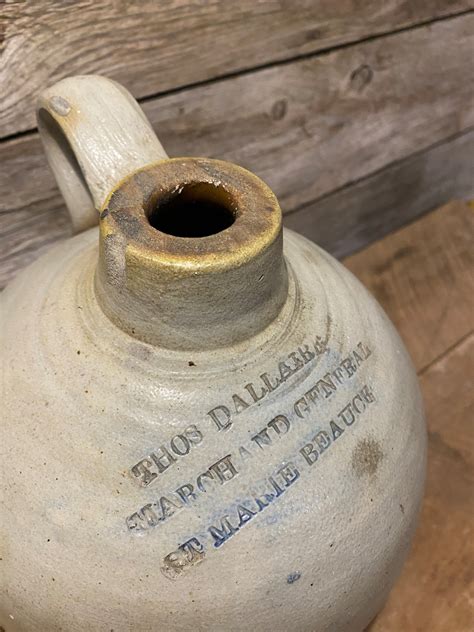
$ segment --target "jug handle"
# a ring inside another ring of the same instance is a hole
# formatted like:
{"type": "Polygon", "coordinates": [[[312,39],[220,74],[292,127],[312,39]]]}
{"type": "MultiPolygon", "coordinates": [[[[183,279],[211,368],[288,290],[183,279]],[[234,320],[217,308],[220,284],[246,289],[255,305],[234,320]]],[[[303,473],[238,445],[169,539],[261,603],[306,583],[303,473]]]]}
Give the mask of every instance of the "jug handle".
{"type": "Polygon", "coordinates": [[[63,79],[42,92],[38,98],[37,109],[38,127],[48,160],[69,210],[75,233],[80,232],[98,223],[99,212],[110,193],[123,178],[148,164],[167,159],[167,155],[141,108],[129,92],[115,81],[96,75],[85,75],[63,79]]]}

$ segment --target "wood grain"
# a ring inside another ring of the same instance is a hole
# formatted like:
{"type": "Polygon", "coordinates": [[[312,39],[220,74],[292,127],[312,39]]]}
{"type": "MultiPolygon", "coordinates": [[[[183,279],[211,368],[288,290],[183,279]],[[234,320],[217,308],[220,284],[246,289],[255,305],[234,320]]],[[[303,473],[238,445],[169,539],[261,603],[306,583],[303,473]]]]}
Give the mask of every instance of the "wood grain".
{"type": "Polygon", "coordinates": [[[472,55],[474,48],[474,13],[405,32],[354,45],[328,54],[282,65],[147,102],[142,106],[170,155],[195,155],[216,156],[234,161],[255,172],[274,189],[286,211],[296,208],[406,156],[474,126],[472,55]]]}
{"type": "Polygon", "coordinates": [[[350,254],[381,238],[411,221],[453,199],[474,197],[474,183],[472,162],[474,154],[474,129],[467,133],[396,162],[372,175],[286,215],[284,221],[286,226],[308,237],[339,258],[350,254]]]}
{"type": "Polygon", "coordinates": [[[473,209],[464,203],[454,202],[395,233],[345,261],[375,295],[397,326],[417,364],[425,404],[428,428],[428,468],[425,498],[412,551],[385,607],[369,628],[370,632],[471,632],[474,615],[474,530],[472,518],[474,509],[474,435],[471,428],[474,415],[474,382],[473,237],[473,209]]]}
{"type": "Polygon", "coordinates": [[[473,6],[471,0],[415,0],[409,3],[404,0],[388,0],[382,3],[377,0],[335,2],[331,0],[296,0],[292,2],[277,0],[254,0],[194,2],[187,0],[168,0],[161,2],[150,0],[83,0],[72,3],[55,0],[15,0],[2,4],[0,19],[0,40],[2,97],[0,103],[0,137],[35,127],[33,102],[41,89],[68,75],[92,73],[105,74],[125,84],[136,97],[145,97],[183,86],[302,55],[464,11],[473,6]]]}
{"type": "Polygon", "coordinates": [[[422,370],[474,329],[474,214],[467,204],[460,202],[453,202],[377,242],[361,252],[346,259],[345,264],[366,286],[376,296],[392,319],[410,351],[417,370],[422,370]]]}
{"type": "MultiPolygon", "coordinates": [[[[407,158],[349,186],[284,217],[284,224],[313,240],[335,256],[342,257],[362,248],[422,214],[457,196],[469,197],[474,194],[474,185],[472,177],[471,159],[474,154],[474,130],[407,158]]],[[[71,224],[65,207],[53,184],[51,192],[46,191],[45,199],[31,207],[0,213],[0,290],[21,269],[41,255],[54,243],[71,235],[71,224]]],[[[45,182],[36,181],[39,169],[31,169],[30,174],[30,185],[41,187],[45,182]]],[[[36,157],[40,165],[44,159],[41,148],[36,157]]]]}
{"type": "MultiPolygon", "coordinates": [[[[474,38],[474,15],[464,15],[424,27],[362,43],[331,53],[217,82],[146,102],[143,107],[170,155],[204,155],[223,158],[241,164],[264,178],[275,191],[285,212],[294,210],[408,156],[474,126],[470,77],[470,56],[474,38]]],[[[56,216],[62,202],[44,158],[37,135],[30,134],[0,144],[0,212],[3,216],[2,265],[3,280],[35,253],[34,249],[63,235],[67,221],[56,216]],[[42,233],[48,225],[52,228],[49,234],[42,233]],[[5,264],[10,255],[15,257],[5,264]]],[[[370,210],[370,221],[358,228],[353,224],[344,247],[339,226],[335,238],[339,253],[350,252],[352,235],[356,237],[356,248],[364,244],[364,230],[371,239],[378,235],[369,225],[375,214],[370,210]]],[[[433,184],[423,172],[422,164],[418,163],[420,177],[411,181],[412,197],[422,196],[433,184]]],[[[441,165],[431,171],[445,183],[454,175],[447,159],[444,172],[441,165]]],[[[450,197],[464,194],[466,167],[459,172],[462,191],[458,192],[446,184],[450,197]]],[[[404,203],[409,194],[392,184],[392,192],[404,203]]],[[[394,222],[400,207],[394,199],[392,209],[394,222]]],[[[323,243],[332,251],[331,238],[325,236],[323,243]]],[[[462,147],[456,164],[464,164],[462,147]]],[[[415,205],[415,214],[427,208],[415,205]]],[[[380,181],[380,190],[391,189],[380,181]]],[[[439,191],[444,186],[437,181],[434,185],[439,191]]],[[[388,193],[385,202],[390,207],[388,193]]]]}

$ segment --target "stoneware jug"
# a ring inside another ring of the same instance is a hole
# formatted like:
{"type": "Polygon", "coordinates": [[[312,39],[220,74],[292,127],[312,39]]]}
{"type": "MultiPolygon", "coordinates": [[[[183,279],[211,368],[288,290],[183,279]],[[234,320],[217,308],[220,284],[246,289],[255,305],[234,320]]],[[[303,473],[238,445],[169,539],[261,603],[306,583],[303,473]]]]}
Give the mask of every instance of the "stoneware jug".
{"type": "Polygon", "coordinates": [[[19,275],[2,296],[2,529],[0,625],[8,632],[100,631],[355,632],[367,626],[382,606],[407,554],[421,501],[425,469],[425,429],[421,397],[412,364],[395,329],[374,299],[342,265],[308,240],[282,228],[281,210],[273,192],[257,176],[234,164],[203,158],[168,158],[136,102],[122,86],[99,76],[80,76],[61,81],[40,95],[37,120],[46,152],[78,234],[54,248],[19,275]]]}

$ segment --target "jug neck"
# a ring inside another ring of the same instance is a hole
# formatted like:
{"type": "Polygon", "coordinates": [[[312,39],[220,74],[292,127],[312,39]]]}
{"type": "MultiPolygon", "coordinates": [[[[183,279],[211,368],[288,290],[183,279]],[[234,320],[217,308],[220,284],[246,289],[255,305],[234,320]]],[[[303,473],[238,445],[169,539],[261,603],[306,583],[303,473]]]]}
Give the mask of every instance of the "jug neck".
{"type": "Polygon", "coordinates": [[[99,259],[95,281],[96,296],[100,306],[113,323],[135,338],[160,347],[184,350],[203,350],[232,345],[259,333],[277,317],[287,298],[288,286],[287,270],[283,256],[281,210],[273,193],[258,177],[235,165],[221,161],[197,158],[179,158],[164,161],[140,170],[121,183],[108,198],[100,214],[100,236],[99,259]]]}

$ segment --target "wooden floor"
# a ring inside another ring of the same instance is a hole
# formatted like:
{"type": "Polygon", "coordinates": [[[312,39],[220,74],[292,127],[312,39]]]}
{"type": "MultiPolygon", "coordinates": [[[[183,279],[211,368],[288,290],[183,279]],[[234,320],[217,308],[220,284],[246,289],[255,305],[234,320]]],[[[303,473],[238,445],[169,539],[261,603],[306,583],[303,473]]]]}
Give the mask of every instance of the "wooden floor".
{"type": "Polygon", "coordinates": [[[379,300],[397,327],[411,354],[417,369],[424,397],[428,428],[428,471],[426,493],[419,526],[410,556],[386,606],[369,628],[370,632],[471,632],[474,628],[474,469],[474,208],[462,202],[453,202],[346,259],[345,263],[379,300]]]}

